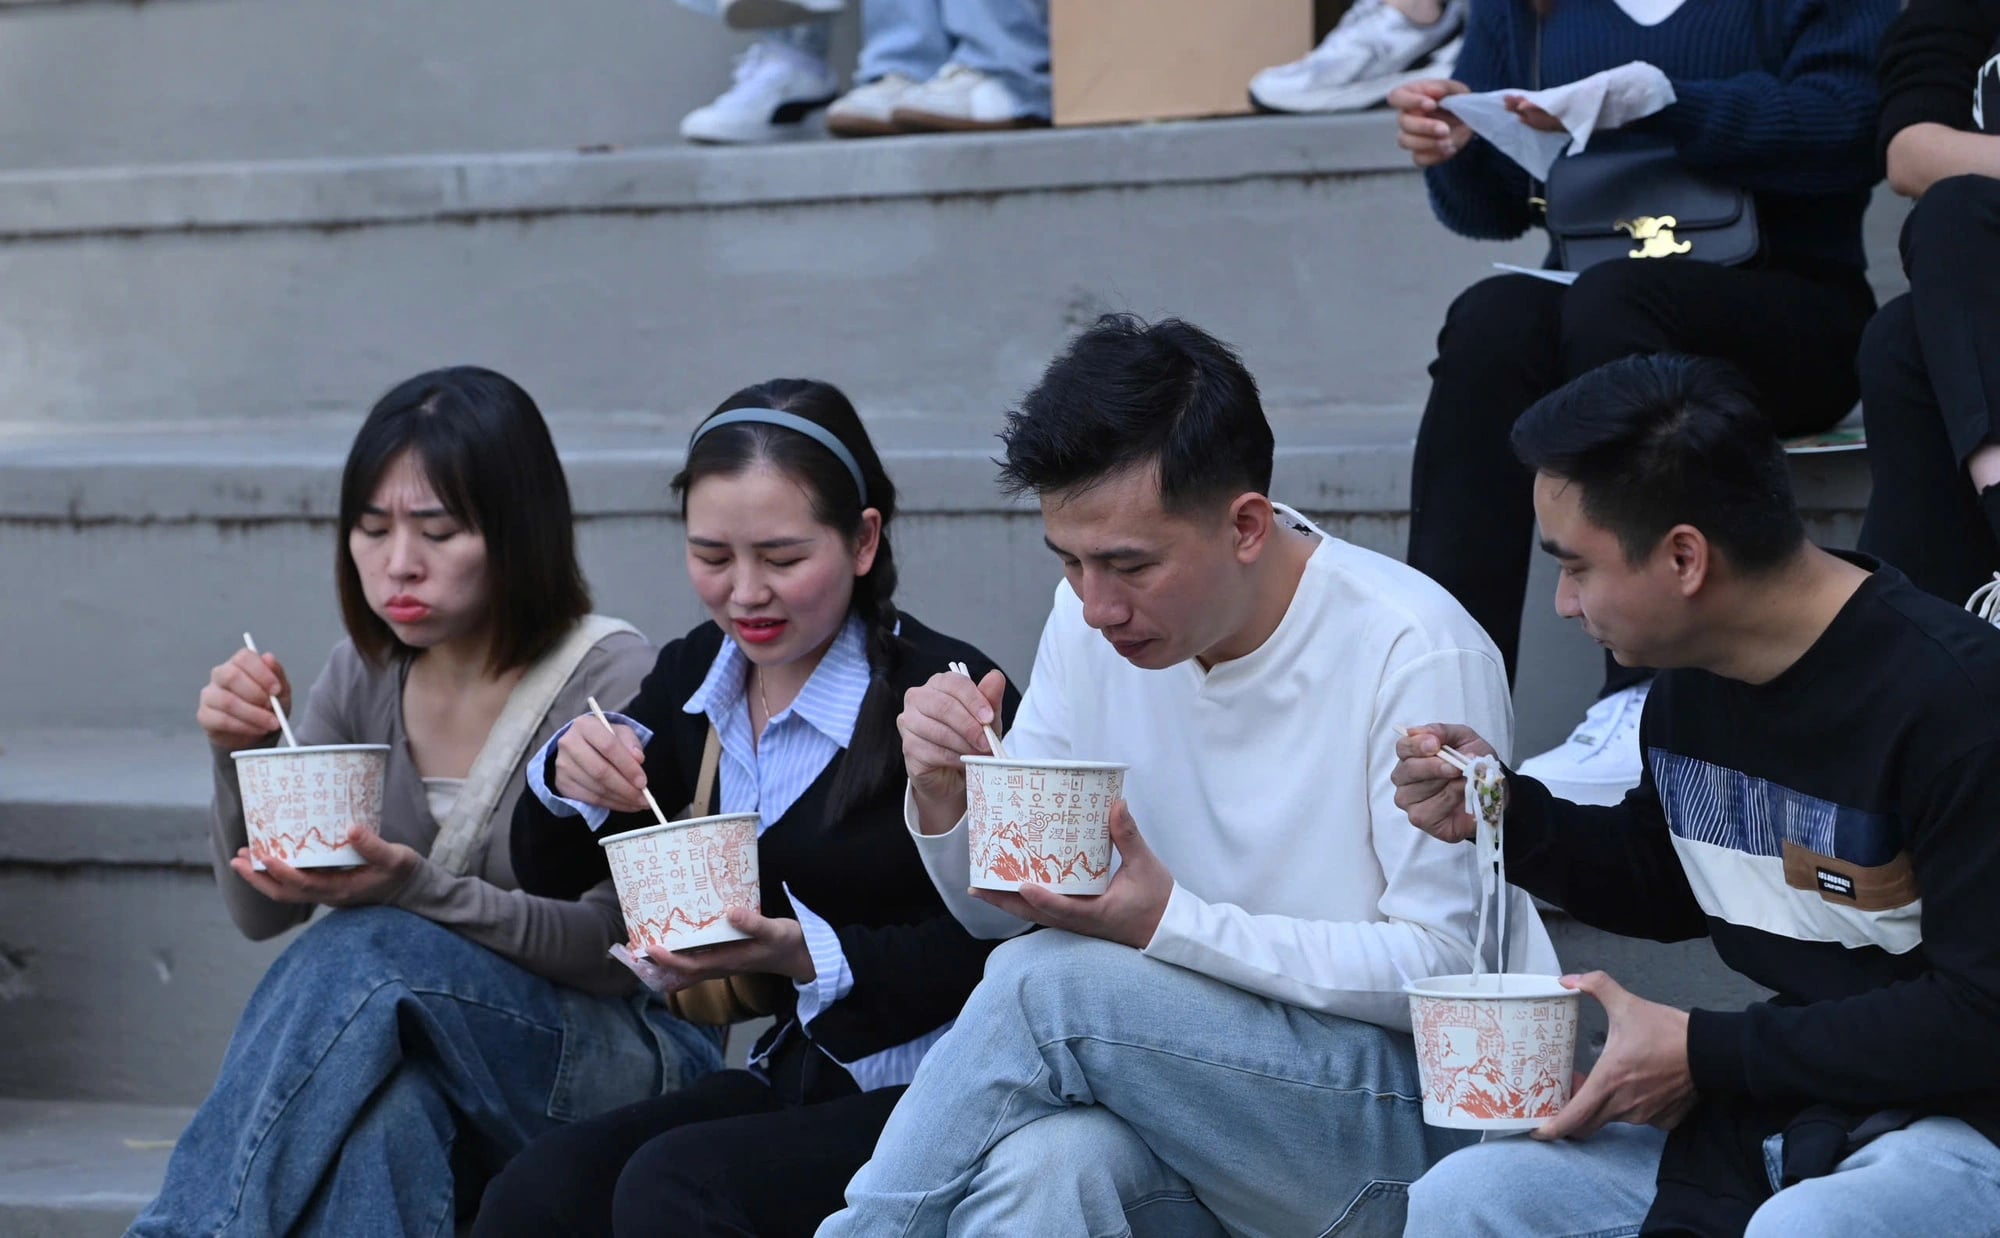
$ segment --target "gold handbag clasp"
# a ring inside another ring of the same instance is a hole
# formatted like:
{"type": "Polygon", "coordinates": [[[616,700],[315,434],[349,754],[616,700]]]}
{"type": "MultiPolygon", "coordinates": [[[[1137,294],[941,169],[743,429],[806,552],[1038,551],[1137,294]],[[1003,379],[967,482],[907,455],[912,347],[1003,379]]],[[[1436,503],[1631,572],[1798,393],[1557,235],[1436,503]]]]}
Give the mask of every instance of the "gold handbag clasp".
{"type": "Polygon", "coordinates": [[[1673,215],[1616,221],[1615,230],[1628,233],[1640,246],[1627,252],[1629,258],[1664,258],[1688,253],[1692,247],[1691,242],[1677,241],[1673,230],[1679,225],[1673,215]]]}

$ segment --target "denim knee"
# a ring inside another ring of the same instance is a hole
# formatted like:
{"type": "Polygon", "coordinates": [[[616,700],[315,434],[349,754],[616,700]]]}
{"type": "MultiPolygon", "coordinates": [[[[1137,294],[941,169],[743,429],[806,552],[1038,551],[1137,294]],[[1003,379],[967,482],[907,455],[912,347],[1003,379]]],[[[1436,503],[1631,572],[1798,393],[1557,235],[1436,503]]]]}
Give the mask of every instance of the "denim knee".
{"type": "Polygon", "coordinates": [[[1083,998],[1101,996],[1118,983],[1119,976],[1156,964],[1131,947],[1056,930],[1042,930],[1023,935],[1001,945],[989,956],[983,980],[973,998],[1021,1008],[1069,1009],[1083,998]]]}
{"type": "Polygon", "coordinates": [[[1474,1145],[1445,1157],[1409,1186],[1406,1231],[1409,1238],[1462,1233],[1468,1216],[1489,1217],[1507,1201],[1511,1176],[1504,1158],[1481,1155],[1482,1151],[1495,1145],[1474,1145]]]}

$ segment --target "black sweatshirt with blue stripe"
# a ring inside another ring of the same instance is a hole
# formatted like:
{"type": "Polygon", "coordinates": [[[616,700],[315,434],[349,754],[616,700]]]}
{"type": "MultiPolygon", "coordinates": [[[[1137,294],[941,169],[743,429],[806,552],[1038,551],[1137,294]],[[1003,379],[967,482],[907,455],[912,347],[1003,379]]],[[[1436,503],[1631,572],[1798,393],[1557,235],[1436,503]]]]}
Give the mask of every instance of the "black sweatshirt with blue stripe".
{"type": "MultiPolygon", "coordinates": [[[[1895,569],[1852,555],[1872,573],[1811,648],[1779,677],[1758,686],[1695,670],[1664,671],[1654,683],[1640,728],[1646,768],[1642,783],[1615,807],[1584,807],[1557,800],[1531,778],[1513,778],[1504,839],[1510,880],[1591,925],[1622,935],[1669,941],[1708,936],[1724,963],[1777,995],[1745,1010],[1691,1012],[1687,1048],[1703,1114],[1670,1136],[1667,1165],[1745,1158],[1751,1199],[1763,1194],[1760,1143],[1808,1110],[1830,1106],[1859,1120],[1883,1111],[1960,1116],[2000,1143],[2000,680],[2000,630],[1915,588],[1895,569]],[[1703,1138],[1731,1144],[1727,1150],[1686,1146],[1703,1138]]],[[[1645,976],[1618,978],[1643,997],[1645,976]]]]}

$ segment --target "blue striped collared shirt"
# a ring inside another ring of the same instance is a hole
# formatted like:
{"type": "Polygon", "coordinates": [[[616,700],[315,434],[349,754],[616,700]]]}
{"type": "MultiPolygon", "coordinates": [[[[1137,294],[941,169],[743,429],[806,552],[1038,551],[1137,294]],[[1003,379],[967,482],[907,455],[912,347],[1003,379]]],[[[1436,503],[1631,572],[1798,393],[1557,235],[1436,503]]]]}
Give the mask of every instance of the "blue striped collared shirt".
{"type": "MultiPolygon", "coordinates": [[[[722,742],[718,774],[722,813],[758,813],[760,834],[781,818],[849,744],[870,679],[864,621],[852,615],[791,704],[769,719],[760,743],[754,735],[747,700],[751,662],[734,639],[726,638],[706,677],[682,708],[687,714],[705,714],[722,742]]],[[[798,984],[797,1021],[807,1031],[816,1017],[853,990],[855,979],[834,929],[786,888],[817,972],[814,980],[798,984]]],[[[909,1083],[924,1053],[949,1028],[948,1024],[921,1038],[843,1065],[864,1091],[909,1083]]],[[[608,809],[558,796],[543,779],[549,753],[567,730],[566,725],[528,767],[530,789],[555,815],[581,815],[592,830],[600,830],[608,818],[608,809]]],[[[649,745],[654,732],[622,715],[611,714],[649,745]]]]}

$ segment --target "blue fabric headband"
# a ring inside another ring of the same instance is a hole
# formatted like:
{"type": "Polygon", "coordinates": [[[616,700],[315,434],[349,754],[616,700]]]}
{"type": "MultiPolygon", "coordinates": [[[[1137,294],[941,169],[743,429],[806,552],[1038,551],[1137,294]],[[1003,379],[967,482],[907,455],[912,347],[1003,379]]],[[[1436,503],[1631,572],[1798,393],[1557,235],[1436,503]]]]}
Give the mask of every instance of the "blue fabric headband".
{"type": "Polygon", "coordinates": [[[856,485],[862,508],[868,507],[868,492],[860,466],[850,449],[825,427],[792,413],[780,410],[760,408],[734,409],[712,418],[697,429],[689,443],[690,449],[712,431],[734,424],[766,424],[788,429],[806,436],[828,449],[848,471],[856,485]]]}

